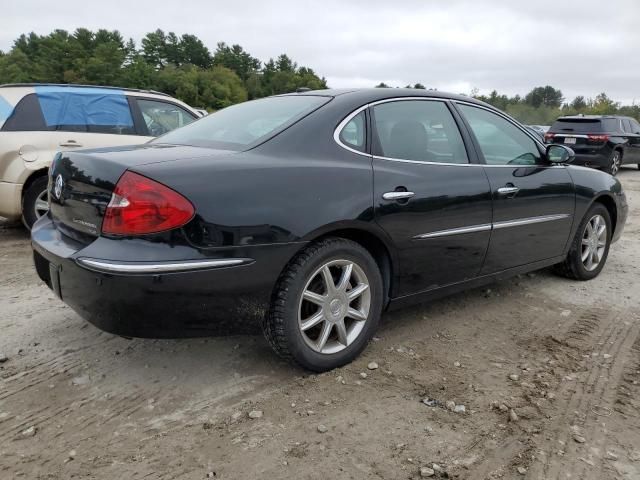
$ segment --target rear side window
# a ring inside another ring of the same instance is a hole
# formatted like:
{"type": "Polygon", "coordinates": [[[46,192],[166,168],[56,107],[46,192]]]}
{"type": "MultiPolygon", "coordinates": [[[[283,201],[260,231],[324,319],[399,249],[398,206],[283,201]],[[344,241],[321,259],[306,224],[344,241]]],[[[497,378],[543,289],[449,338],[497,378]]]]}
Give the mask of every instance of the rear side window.
{"type": "Polygon", "coordinates": [[[133,120],[127,98],[123,91],[114,89],[42,86],[35,88],[47,129],[52,127],[59,131],[67,131],[135,135],[133,120]]]}
{"type": "Polygon", "coordinates": [[[564,133],[579,134],[598,133],[603,132],[603,127],[600,119],[559,119],[551,127],[550,131],[554,133],[564,133]]]}
{"type": "Polygon", "coordinates": [[[468,159],[463,141],[457,126],[445,102],[435,101],[407,100],[399,100],[394,102],[382,103],[373,107],[375,126],[378,144],[376,149],[381,156],[390,158],[442,163],[468,163],[468,159]]]}
{"type": "Polygon", "coordinates": [[[195,117],[182,108],[172,103],[160,101],[136,99],[149,134],[156,137],[164,134],[183,126],[195,121],[195,117]]]}
{"type": "Polygon", "coordinates": [[[352,148],[360,151],[364,151],[366,146],[366,119],[364,110],[353,117],[342,129],[339,136],[342,143],[352,148]]]}
{"type": "Polygon", "coordinates": [[[640,134],[640,125],[636,120],[632,119],[630,120],[631,128],[632,128],[631,132],[635,134],[640,134]]]}

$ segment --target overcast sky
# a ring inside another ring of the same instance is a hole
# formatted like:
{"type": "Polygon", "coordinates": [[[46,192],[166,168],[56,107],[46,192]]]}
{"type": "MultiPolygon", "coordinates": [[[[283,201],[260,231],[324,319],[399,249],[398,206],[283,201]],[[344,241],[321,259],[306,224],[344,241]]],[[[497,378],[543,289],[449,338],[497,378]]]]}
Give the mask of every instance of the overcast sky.
{"type": "Polygon", "coordinates": [[[640,102],[640,0],[475,0],[338,1],[192,0],[111,0],[104,2],[85,0],[14,0],[2,2],[0,18],[0,49],[6,51],[20,34],[32,31],[44,35],[56,28],[72,31],[78,27],[115,29],[137,41],[147,32],[157,29],[198,35],[213,52],[217,42],[238,43],[261,61],[285,52],[301,65],[309,66],[326,79],[331,87],[370,87],[382,81],[395,87],[420,82],[427,86],[457,93],[468,93],[475,87],[485,94],[494,88],[509,95],[527,93],[532,87],[549,84],[562,90],[568,101],[580,94],[591,98],[603,90],[616,100],[626,103],[640,102]]]}

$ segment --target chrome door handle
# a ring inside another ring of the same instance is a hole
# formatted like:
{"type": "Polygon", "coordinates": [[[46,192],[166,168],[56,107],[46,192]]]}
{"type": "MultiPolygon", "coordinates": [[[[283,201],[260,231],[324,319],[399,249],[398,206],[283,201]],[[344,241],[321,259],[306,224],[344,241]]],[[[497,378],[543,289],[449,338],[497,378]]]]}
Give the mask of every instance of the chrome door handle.
{"type": "Polygon", "coordinates": [[[406,191],[394,191],[392,192],[387,192],[382,195],[383,199],[388,200],[399,200],[408,199],[414,196],[415,194],[414,192],[406,191]]]}
{"type": "Polygon", "coordinates": [[[73,140],[68,140],[66,142],[62,142],[58,145],[60,146],[63,147],[82,147],[82,144],[79,143],[73,140]]]}
{"type": "Polygon", "coordinates": [[[501,187],[497,189],[498,194],[503,195],[515,194],[519,191],[518,187],[512,186],[514,187],[501,187]]]}

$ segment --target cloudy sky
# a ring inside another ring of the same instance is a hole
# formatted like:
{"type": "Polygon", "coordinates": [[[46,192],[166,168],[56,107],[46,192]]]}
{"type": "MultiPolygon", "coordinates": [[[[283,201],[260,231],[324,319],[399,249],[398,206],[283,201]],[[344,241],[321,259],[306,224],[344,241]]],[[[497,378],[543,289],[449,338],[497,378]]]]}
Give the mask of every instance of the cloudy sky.
{"type": "Polygon", "coordinates": [[[487,94],[492,88],[509,95],[527,93],[534,86],[549,84],[562,90],[568,100],[579,94],[592,97],[603,91],[616,100],[626,103],[640,102],[640,0],[457,0],[349,1],[345,0],[297,1],[138,0],[98,2],[83,0],[23,0],[4,2],[0,19],[0,50],[8,50],[17,36],[28,31],[45,34],[56,28],[72,31],[78,27],[115,29],[138,41],[147,32],[160,28],[166,31],[196,34],[213,51],[217,42],[238,43],[262,61],[286,52],[300,64],[314,68],[319,75],[325,76],[332,87],[370,87],[382,81],[395,87],[417,82],[446,91],[469,93],[473,87],[487,94]]]}

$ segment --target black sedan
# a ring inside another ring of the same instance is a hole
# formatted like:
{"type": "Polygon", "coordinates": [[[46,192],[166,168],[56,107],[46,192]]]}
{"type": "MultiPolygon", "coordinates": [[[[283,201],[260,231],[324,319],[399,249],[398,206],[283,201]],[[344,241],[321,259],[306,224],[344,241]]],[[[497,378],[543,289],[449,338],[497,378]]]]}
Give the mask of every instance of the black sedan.
{"type": "Polygon", "coordinates": [[[383,310],[433,298],[554,264],[558,272],[572,279],[587,280],[596,277],[605,265],[610,245],[621,236],[628,208],[620,183],[607,173],[568,165],[574,153],[564,145],[545,145],[518,122],[490,106],[473,99],[431,91],[374,89],[349,91],[324,90],[271,97],[226,108],[142,146],[68,152],[58,156],[50,170],[48,214],[37,222],[31,234],[37,273],[60,298],[88,320],[104,330],[126,336],[159,337],[207,335],[220,322],[260,322],[270,344],[281,355],[315,371],[331,369],[355,359],[373,335],[383,310]]]}

